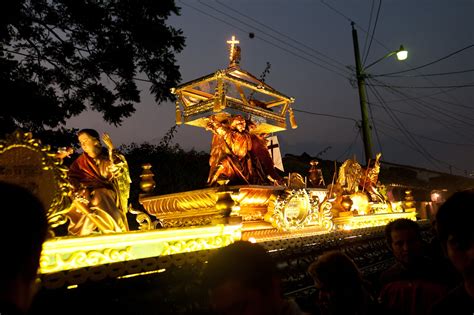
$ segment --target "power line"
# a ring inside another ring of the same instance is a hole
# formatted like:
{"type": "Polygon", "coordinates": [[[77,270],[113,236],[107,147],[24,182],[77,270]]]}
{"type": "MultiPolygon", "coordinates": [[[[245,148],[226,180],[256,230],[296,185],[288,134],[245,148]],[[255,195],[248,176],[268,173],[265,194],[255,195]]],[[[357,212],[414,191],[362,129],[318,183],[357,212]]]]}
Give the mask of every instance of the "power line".
{"type": "Polygon", "coordinates": [[[425,77],[438,76],[442,76],[449,75],[466,73],[470,72],[474,72],[474,69],[466,69],[468,70],[453,71],[449,72],[435,73],[428,74],[408,75],[391,75],[387,74],[387,75],[382,74],[378,75],[369,75],[372,77],[380,77],[407,78],[425,77]]]}
{"type": "MultiPolygon", "coordinates": [[[[319,1],[324,4],[329,8],[345,18],[351,22],[353,22],[353,20],[340,11],[329,5],[322,0],[319,1]]],[[[378,44],[384,48],[389,52],[391,51],[387,46],[376,38],[374,36],[374,39],[378,44]]],[[[446,92],[448,91],[443,91],[441,87],[439,91],[443,94],[444,94],[453,99],[456,99],[451,95],[446,92]]],[[[367,31],[363,29],[360,25],[357,24],[356,27],[366,33],[367,33],[367,31]]],[[[436,86],[436,84],[435,84],[426,77],[424,77],[428,82],[434,86],[436,86]]],[[[416,69],[415,68],[411,69],[416,71],[416,69]]],[[[408,61],[405,63],[409,65],[408,61]]]]}
{"type": "MultiPolygon", "coordinates": [[[[437,122],[448,130],[449,130],[458,135],[464,137],[468,139],[472,138],[472,136],[467,136],[463,134],[458,132],[457,130],[452,128],[452,123],[450,122],[446,122],[441,119],[435,118],[437,117],[432,117],[428,115],[429,116],[435,121],[437,122]]],[[[407,94],[400,91],[389,86],[386,86],[389,92],[393,94],[398,94],[404,96],[408,95],[407,94]]],[[[423,107],[427,108],[430,110],[434,110],[427,104],[426,104],[419,100],[413,100],[414,103],[422,106],[423,107]]],[[[442,114],[443,118],[450,115],[447,115],[440,110],[435,109],[434,113],[438,113],[442,114]]],[[[414,109],[415,109],[421,113],[421,114],[426,116],[427,114],[423,112],[419,108],[415,106],[414,109]]],[[[453,119],[457,120],[456,118],[453,119]]]]}
{"type": "Polygon", "coordinates": [[[358,128],[358,131],[355,136],[353,140],[347,149],[340,155],[334,160],[338,161],[341,157],[347,157],[349,152],[353,150],[352,149],[360,135],[361,130],[362,129],[358,128]]]}
{"type": "Polygon", "coordinates": [[[350,22],[354,22],[353,20],[344,14],[340,11],[331,6],[332,5],[327,4],[324,0],[320,0],[321,4],[322,3],[332,10],[346,19],[350,22]]]}
{"type": "MultiPolygon", "coordinates": [[[[346,74],[336,71],[307,58],[293,52],[292,51],[278,45],[263,38],[259,37],[256,38],[260,40],[275,47],[285,51],[299,58],[309,62],[324,69],[334,73],[346,79],[348,78],[346,74]]],[[[210,14],[193,6],[186,3],[185,3],[181,0],[180,3],[197,11],[203,14],[219,21],[225,24],[233,27],[239,30],[245,34],[249,34],[249,31],[245,30],[240,27],[226,21],[210,14]]]]}
{"type": "Polygon", "coordinates": [[[460,104],[452,102],[446,100],[433,97],[434,95],[443,94],[450,91],[450,90],[446,91],[442,91],[431,94],[419,96],[410,96],[405,98],[401,98],[387,101],[384,102],[388,103],[392,103],[403,102],[419,99],[424,99],[424,98],[437,101],[438,102],[458,107],[463,108],[470,110],[474,110],[474,107],[468,106],[469,105],[460,104]]]}
{"type": "MultiPolygon", "coordinates": [[[[363,31],[367,36],[369,32],[362,27],[352,19],[343,13],[332,6],[328,4],[323,0],[321,0],[319,1],[330,9],[346,19],[350,22],[354,22],[355,26],[360,30],[363,31]]],[[[379,44],[381,46],[386,49],[387,53],[388,52],[392,51],[384,44],[374,37],[373,40],[379,44]]]]}
{"type": "Polygon", "coordinates": [[[471,44],[454,52],[447,55],[438,59],[423,65],[413,68],[408,69],[406,70],[389,73],[383,74],[374,75],[377,76],[385,76],[390,75],[403,73],[420,69],[431,65],[439,62],[446,59],[451,57],[467,49],[474,47],[474,44],[471,44]]]}
{"type": "MultiPolygon", "coordinates": [[[[453,116],[451,115],[456,115],[461,117],[464,119],[473,120],[474,122],[474,118],[468,117],[465,115],[460,114],[456,112],[451,111],[446,108],[445,107],[441,108],[433,104],[427,104],[421,101],[418,101],[414,103],[416,103],[435,111],[447,116],[457,121],[465,124],[468,126],[472,127],[472,123],[468,122],[465,121],[459,118],[453,116]]],[[[379,82],[380,82],[382,86],[390,90],[392,90],[396,91],[397,86],[390,86],[379,80],[373,80],[379,82]]],[[[405,95],[407,95],[402,92],[398,91],[399,94],[405,95]]]]}
{"type": "Polygon", "coordinates": [[[341,119],[355,121],[353,122],[358,123],[358,120],[357,120],[353,118],[342,116],[334,115],[330,114],[326,114],[311,112],[303,110],[295,109],[292,110],[295,112],[299,112],[312,115],[322,116],[336,118],[341,119]]]}
{"type": "MultiPolygon", "coordinates": [[[[390,135],[382,130],[379,131],[384,135],[401,144],[405,145],[411,149],[415,151],[418,151],[413,146],[406,143],[402,141],[396,137],[390,135]]],[[[448,167],[449,169],[453,168],[460,171],[466,171],[462,169],[451,164],[447,162],[442,162],[445,163],[448,167]]],[[[439,142],[438,140],[437,142],[439,142]]]]}
{"type": "Polygon", "coordinates": [[[383,0],[379,0],[379,4],[378,8],[375,23],[372,32],[371,39],[369,43],[369,46],[366,53],[363,63],[363,65],[365,65],[367,60],[374,37],[380,12],[382,1],[383,0]]]}
{"type": "MultiPolygon", "coordinates": [[[[425,98],[437,101],[438,102],[470,110],[474,110],[474,107],[468,106],[469,105],[460,104],[441,99],[433,97],[434,95],[443,94],[447,92],[445,91],[441,91],[436,93],[426,95],[418,96],[407,96],[407,97],[390,100],[386,100],[385,103],[397,103],[410,101],[417,100],[425,99],[425,98]]],[[[408,94],[403,94],[406,95],[408,94]]]]}
{"type": "MultiPolygon", "coordinates": [[[[254,28],[261,32],[261,33],[266,35],[275,40],[301,52],[310,56],[326,64],[339,70],[341,70],[341,69],[334,65],[329,63],[325,60],[322,59],[299,48],[287,43],[279,38],[272,35],[255,27],[255,26],[249,24],[241,20],[237,19],[237,18],[222,11],[208,4],[204,3],[200,0],[198,0],[199,3],[219,13],[247,26],[247,27],[254,28]]],[[[346,67],[344,65],[342,70],[347,71],[346,67]]]]}
{"type": "Polygon", "coordinates": [[[395,123],[400,129],[405,136],[407,140],[411,143],[418,153],[434,166],[436,168],[440,166],[433,162],[439,162],[439,160],[433,157],[421,144],[416,141],[408,130],[404,125],[398,118],[394,113],[392,113],[390,108],[384,104],[384,100],[380,94],[376,89],[369,85],[369,88],[382,105],[383,104],[386,112],[389,116],[395,123]]]}
{"type": "MultiPolygon", "coordinates": [[[[391,87],[395,88],[406,89],[428,89],[447,88],[457,88],[455,89],[462,88],[467,88],[474,87],[474,83],[470,83],[461,85],[439,86],[396,86],[392,85],[391,87]]],[[[385,85],[371,84],[371,86],[377,87],[381,87],[385,85]]]]}
{"type": "Polygon", "coordinates": [[[416,148],[411,144],[409,144],[403,141],[396,137],[390,135],[384,131],[382,130],[380,130],[380,133],[390,138],[396,142],[400,143],[401,144],[406,146],[414,151],[418,152],[416,148]]]}
{"type": "Polygon", "coordinates": [[[369,94],[367,92],[367,87],[365,87],[366,93],[367,103],[369,110],[370,118],[372,122],[372,125],[374,129],[376,136],[378,144],[379,144],[380,151],[383,155],[383,151],[382,144],[379,137],[377,125],[375,123],[374,117],[371,105],[369,98],[369,94]]]}
{"type": "Polygon", "coordinates": [[[298,44],[334,62],[338,64],[344,68],[346,68],[346,65],[331,57],[295,39],[259,21],[255,19],[250,16],[243,13],[223,3],[218,0],[216,0],[217,3],[226,8],[252,21],[257,24],[262,26],[298,44]]]}
{"type": "MultiPolygon", "coordinates": [[[[474,144],[472,143],[459,143],[451,142],[433,138],[416,133],[412,132],[412,134],[420,138],[421,138],[435,142],[444,144],[460,146],[473,146],[474,148],[474,144]]],[[[383,121],[384,120],[379,120],[382,124],[393,129],[399,130],[399,128],[383,121]]]]}
{"type": "MultiPolygon", "coordinates": [[[[370,12],[369,19],[368,29],[370,30],[372,23],[373,12],[374,8],[375,0],[372,0],[371,4],[371,8],[370,12]]],[[[370,35],[366,34],[365,39],[363,52],[362,54],[363,56],[366,55],[367,49],[367,41],[369,36],[370,35]]]]}

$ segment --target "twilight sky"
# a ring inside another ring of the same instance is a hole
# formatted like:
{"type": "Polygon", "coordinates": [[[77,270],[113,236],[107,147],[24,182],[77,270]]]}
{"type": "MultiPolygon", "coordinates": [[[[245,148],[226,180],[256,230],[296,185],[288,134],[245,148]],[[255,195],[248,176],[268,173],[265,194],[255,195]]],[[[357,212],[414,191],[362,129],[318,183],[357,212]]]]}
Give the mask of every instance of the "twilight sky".
{"type": "MultiPolygon", "coordinates": [[[[278,133],[282,154],[290,153],[299,155],[304,152],[314,156],[323,151],[321,158],[343,161],[355,154],[360,163],[364,158],[362,141],[356,122],[361,120],[358,92],[354,84],[354,54],[350,20],[355,22],[358,33],[361,58],[366,66],[402,45],[410,52],[406,62],[397,61],[395,57],[386,58],[367,69],[366,73],[375,75],[406,71],[388,76],[373,76],[367,83],[368,99],[373,118],[372,131],[373,153],[382,152],[382,160],[463,175],[474,171],[474,0],[382,0],[378,17],[379,0],[235,0],[176,0],[177,5],[182,8],[181,15],[171,17],[167,23],[183,30],[187,47],[177,56],[183,83],[228,67],[227,41],[234,35],[239,39],[242,51],[241,68],[259,77],[268,61],[271,65],[270,72],[266,77],[266,83],[284,94],[296,98],[293,106],[299,128],[278,133]],[[372,30],[377,19],[375,34],[371,42],[372,30]],[[413,71],[406,70],[432,63],[413,71]]],[[[69,121],[68,126],[78,128],[94,128],[101,132],[109,132],[115,144],[148,142],[157,143],[175,122],[174,103],[156,104],[148,91],[149,85],[138,83],[142,90],[142,101],[134,115],[117,128],[105,124],[97,113],[86,113],[69,121]]],[[[182,125],[173,141],[185,148],[209,151],[212,134],[197,127],[182,125]]]]}

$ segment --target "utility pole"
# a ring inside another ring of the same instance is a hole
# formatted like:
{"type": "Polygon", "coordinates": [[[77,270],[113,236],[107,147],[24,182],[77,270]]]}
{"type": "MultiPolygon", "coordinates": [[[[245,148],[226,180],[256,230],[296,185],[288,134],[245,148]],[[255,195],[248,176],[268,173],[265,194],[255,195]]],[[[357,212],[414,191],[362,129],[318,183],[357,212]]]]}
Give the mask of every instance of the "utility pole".
{"type": "Polygon", "coordinates": [[[358,87],[360,104],[362,120],[362,133],[364,146],[365,158],[367,166],[372,156],[371,127],[370,129],[368,110],[367,105],[367,101],[365,91],[365,74],[363,71],[360,58],[360,53],[359,48],[357,31],[354,27],[354,22],[351,22],[355,58],[356,68],[356,76],[358,87]]]}

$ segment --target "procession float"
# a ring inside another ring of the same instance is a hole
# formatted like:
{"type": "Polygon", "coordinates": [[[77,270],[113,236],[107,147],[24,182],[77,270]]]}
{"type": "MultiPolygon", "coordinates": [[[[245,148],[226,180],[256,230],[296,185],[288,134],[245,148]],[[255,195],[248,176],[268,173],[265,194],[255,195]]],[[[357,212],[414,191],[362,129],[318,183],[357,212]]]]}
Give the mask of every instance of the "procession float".
{"type": "MultiPolygon", "coordinates": [[[[172,90],[176,97],[176,123],[207,129],[212,137],[209,174],[206,188],[165,195],[155,194],[151,165],[144,165],[140,183],[131,183],[141,187],[140,207],[128,207],[127,211],[134,214],[139,225],[139,230],[111,231],[94,220],[95,214],[73,191],[68,169],[62,164],[61,155],[35,139],[31,133],[18,131],[0,142],[0,179],[26,186],[41,198],[45,206],[51,228],[70,223],[72,209],[97,226],[86,234],[57,237],[51,236],[44,245],[40,270],[43,287],[52,289],[80,285],[89,281],[96,281],[167,272],[173,266],[205,262],[210,251],[238,240],[245,240],[261,243],[271,251],[282,251],[286,248],[301,248],[305,246],[317,246],[320,250],[353,238],[363,240],[380,231],[387,222],[399,218],[416,219],[416,209],[410,197],[396,201],[388,199],[385,186],[379,184],[380,154],[363,168],[354,158],[344,162],[327,186],[316,161],[312,161],[309,174],[283,173],[275,169],[265,141],[267,135],[285,131],[287,127],[287,117],[292,128],[297,127],[292,108],[294,99],[285,95],[240,67],[241,49],[234,36],[229,42],[229,67],[180,85],[172,90]]],[[[130,183],[126,182],[128,170],[122,160],[122,181],[118,182],[120,199],[126,203],[130,183]]],[[[112,156],[113,148],[109,147],[110,162],[115,165],[112,156]]]]}

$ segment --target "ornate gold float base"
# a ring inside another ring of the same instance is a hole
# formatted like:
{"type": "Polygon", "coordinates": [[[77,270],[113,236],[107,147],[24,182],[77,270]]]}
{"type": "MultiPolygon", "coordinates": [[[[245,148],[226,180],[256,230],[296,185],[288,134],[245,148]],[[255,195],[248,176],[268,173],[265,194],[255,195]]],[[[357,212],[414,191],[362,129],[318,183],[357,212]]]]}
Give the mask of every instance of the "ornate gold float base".
{"type": "Polygon", "coordinates": [[[334,218],[333,220],[336,229],[341,230],[350,230],[369,227],[381,226],[385,225],[391,221],[401,218],[405,218],[410,219],[416,221],[417,212],[399,212],[397,213],[374,214],[372,215],[361,215],[342,217],[334,218]]]}
{"type": "Polygon", "coordinates": [[[188,252],[219,248],[241,239],[241,223],[224,225],[220,224],[212,226],[196,227],[181,229],[166,229],[150,231],[142,231],[81,237],[69,237],[52,239],[44,243],[40,264],[40,273],[43,274],[113,263],[130,261],[152,257],[156,257],[188,252]]]}

